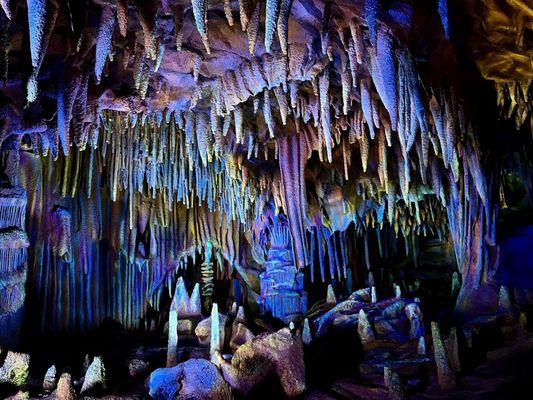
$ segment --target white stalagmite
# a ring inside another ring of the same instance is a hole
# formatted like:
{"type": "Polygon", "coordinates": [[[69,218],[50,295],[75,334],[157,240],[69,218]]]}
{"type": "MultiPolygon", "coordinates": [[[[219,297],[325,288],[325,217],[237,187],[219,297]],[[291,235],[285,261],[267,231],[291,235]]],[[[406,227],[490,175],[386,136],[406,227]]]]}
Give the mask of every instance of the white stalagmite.
{"type": "Polygon", "coordinates": [[[402,296],[401,288],[400,286],[395,284],[395,297],[397,298],[401,298],[402,296]]]}
{"type": "Polygon", "coordinates": [[[183,278],[179,276],[176,286],[171,306],[174,309],[182,316],[188,315],[189,309],[190,300],[183,278]]]}
{"type": "Polygon", "coordinates": [[[309,323],[309,319],[307,318],[305,318],[303,323],[302,334],[302,340],[304,344],[309,345],[312,341],[312,336],[309,323]]]}
{"type": "Polygon", "coordinates": [[[377,303],[377,295],[376,288],[377,287],[373,286],[371,288],[371,302],[373,303],[377,303]]]}
{"type": "Polygon", "coordinates": [[[334,290],[331,284],[329,284],[327,288],[327,292],[326,301],[327,304],[336,304],[337,302],[336,296],[335,295],[334,290]]]}
{"type": "Polygon", "coordinates": [[[197,316],[201,315],[201,304],[200,287],[199,283],[196,283],[191,294],[190,299],[188,311],[190,316],[197,316]]]}
{"type": "Polygon", "coordinates": [[[176,309],[171,306],[169,313],[168,328],[168,337],[167,354],[166,367],[174,367],[177,363],[177,357],[178,335],[177,329],[178,321],[178,313],[176,309]]]}
{"type": "Polygon", "coordinates": [[[212,359],[216,353],[220,352],[220,342],[219,321],[218,304],[213,302],[211,313],[211,328],[210,349],[210,353],[212,359]]]}
{"type": "Polygon", "coordinates": [[[426,345],[425,338],[424,336],[420,336],[418,340],[418,345],[417,350],[419,355],[424,356],[426,355],[426,345]]]}

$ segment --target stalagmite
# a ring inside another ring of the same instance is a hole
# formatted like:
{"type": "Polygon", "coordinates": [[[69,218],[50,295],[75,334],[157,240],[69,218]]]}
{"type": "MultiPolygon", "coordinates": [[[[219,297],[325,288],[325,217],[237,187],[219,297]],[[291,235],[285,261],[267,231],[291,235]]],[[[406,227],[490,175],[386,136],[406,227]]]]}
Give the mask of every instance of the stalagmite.
{"type": "Polygon", "coordinates": [[[189,315],[193,316],[197,316],[201,315],[201,307],[200,286],[197,282],[194,286],[192,293],[190,297],[189,305],[188,310],[189,315]]]}
{"type": "Polygon", "coordinates": [[[333,288],[331,284],[329,284],[327,288],[326,303],[327,304],[336,304],[337,302],[337,301],[333,288]]]}
{"type": "Polygon", "coordinates": [[[213,303],[211,311],[211,326],[210,349],[210,355],[212,359],[215,355],[221,351],[220,345],[219,322],[219,318],[218,307],[217,303],[213,303]]]}
{"type": "Polygon", "coordinates": [[[376,288],[377,287],[373,286],[371,288],[371,302],[373,303],[377,303],[377,295],[376,288]]]}
{"type": "Polygon", "coordinates": [[[446,348],[442,339],[439,326],[436,322],[431,322],[431,329],[433,341],[434,355],[437,368],[439,386],[444,390],[454,388],[456,385],[456,378],[451,367],[446,348]]]}
{"type": "Polygon", "coordinates": [[[303,322],[302,335],[302,342],[307,345],[311,344],[312,340],[312,336],[309,323],[309,319],[307,318],[305,318],[303,322]]]}
{"type": "Polygon", "coordinates": [[[408,398],[408,397],[403,387],[400,377],[397,372],[389,367],[384,367],[385,385],[388,389],[389,400],[404,400],[408,398]]]}
{"type": "Polygon", "coordinates": [[[374,332],[365,312],[362,308],[358,315],[358,334],[361,341],[364,344],[372,342],[375,338],[374,336],[374,332]]]}
{"type": "Polygon", "coordinates": [[[445,342],[446,349],[449,359],[452,370],[455,374],[461,372],[461,365],[459,353],[459,346],[457,329],[456,327],[452,327],[449,335],[445,342]]]}
{"type": "Polygon", "coordinates": [[[166,366],[169,367],[175,366],[177,363],[178,330],[177,332],[178,325],[178,312],[176,308],[172,307],[169,311],[168,328],[168,336],[167,353],[166,366]]]}
{"type": "Polygon", "coordinates": [[[424,336],[420,336],[418,340],[418,344],[417,349],[418,355],[425,356],[426,354],[426,343],[425,338],[424,336]]]}

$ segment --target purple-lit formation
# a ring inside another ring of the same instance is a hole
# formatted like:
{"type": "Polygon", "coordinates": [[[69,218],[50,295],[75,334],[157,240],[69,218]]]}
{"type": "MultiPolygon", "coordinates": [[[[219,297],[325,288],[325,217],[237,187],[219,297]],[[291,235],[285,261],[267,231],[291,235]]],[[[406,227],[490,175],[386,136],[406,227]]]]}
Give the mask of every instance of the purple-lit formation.
{"type": "Polygon", "coordinates": [[[211,0],[0,0],[0,397],[14,399],[137,398],[202,400],[302,398],[308,399],[515,398],[533,373],[533,339],[529,336],[527,318],[533,304],[533,164],[532,157],[533,5],[523,0],[211,0]]]}

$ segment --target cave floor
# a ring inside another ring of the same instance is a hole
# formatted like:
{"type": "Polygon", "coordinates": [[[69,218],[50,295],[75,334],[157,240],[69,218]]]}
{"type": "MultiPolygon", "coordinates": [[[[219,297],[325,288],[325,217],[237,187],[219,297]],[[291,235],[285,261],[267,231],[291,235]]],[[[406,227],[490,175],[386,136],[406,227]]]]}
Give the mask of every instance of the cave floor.
{"type": "MultiPolygon", "coordinates": [[[[408,395],[412,399],[516,399],[531,398],[524,394],[533,391],[533,333],[518,338],[498,343],[484,343],[485,348],[491,348],[481,354],[478,346],[477,356],[469,354],[470,359],[465,361],[464,371],[460,375],[458,386],[454,389],[440,390],[437,383],[437,375],[431,351],[428,347],[428,357],[413,361],[412,365],[398,369],[408,395]]],[[[140,357],[150,361],[150,370],[164,365],[166,350],[164,343],[159,341],[145,342],[143,346],[131,347],[139,340],[129,333],[123,332],[113,338],[101,341],[99,350],[106,361],[106,369],[109,386],[104,392],[93,392],[79,398],[83,399],[130,400],[148,398],[145,384],[148,372],[133,378],[128,375],[125,360],[140,357]]],[[[351,368],[345,367],[347,360],[339,360],[338,368],[328,368],[328,365],[313,365],[308,356],[309,348],[306,348],[306,367],[312,371],[308,374],[308,390],[296,399],[302,400],[389,399],[389,394],[384,385],[382,375],[376,374],[367,361],[362,363],[354,357],[351,368]],[[326,370],[334,370],[322,382],[314,378],[322,372],[327,375],[326,370]]],[[[178,357],[180,361],[190,358],[208,358],[208,348],[198,344],[195,337],[181,336],[178,357]]],[[[247,399],[283,399],[282,394],[271,386],[268,391],[263,389],[247,399]]],[[[42,383],[30,378],[30,392],[35,399],[47,398],[36,389],[42,383]]],[[[34,356],[36,363],[44,366],[46,362],[43,358],[52,354],[48,353],[34,356]]],[[[74,352],[70,352],[58,363],[72,363],[74,352]]],[[[340,342],[337,338],[332,338],[341,347],[350,344],[340,342]]],[[[41,368],[37,368],[40,372],[32,375],[43,377],[41,368]]],[[[78,376],[79,372],[72,369],[73,376],[78,376]]],[[[5,392],[4,398],[15,393],[5,392]]],[[[79,352],[74,358],[82,357],[79,352]]]]}

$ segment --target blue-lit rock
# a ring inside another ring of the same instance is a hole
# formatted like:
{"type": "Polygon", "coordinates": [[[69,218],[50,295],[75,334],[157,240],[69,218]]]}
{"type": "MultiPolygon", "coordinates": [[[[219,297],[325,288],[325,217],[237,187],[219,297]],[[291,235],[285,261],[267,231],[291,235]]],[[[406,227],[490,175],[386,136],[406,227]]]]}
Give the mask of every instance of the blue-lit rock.
{"type": "Polygon", "coordinates": [[[151,373],[149,380],[149,393],[151,398],[155,400],[232,400],[233,396],[230,388],[223,378],[214,364],[202,359],[191,359],[172,368],[160,368],[151,373]]]}
{"type": "Polygon", "coordinates": [[[13,346],[17,344],[23,320],[23,313],[25,297],[25,286],[27,274],[27,248],[29,244],[25,229],[26,193],[21,187],[4,186],[0,185],[0,344],[4,345],[13,346]]]}
{"type": "MultiPolygon", "coordinates": [[[[304,290],[304,274],[295,267],[293,259],[293,255],[287,240],[283,240],[275,241],[271,239],[271,247],[268,251],[265,265],[265,269],[259,276],[260,280],[261,294],[258,303],[263,313],[269,311],[271,312],[273,316],[287,322],[295,319],[302,315],[307,309],[307,296],[304,290]]],[[[280,226],[274,229],[284,230],[281,236],[284,234],[288,237],[288,229],[284,226],[280,226]]]]}

